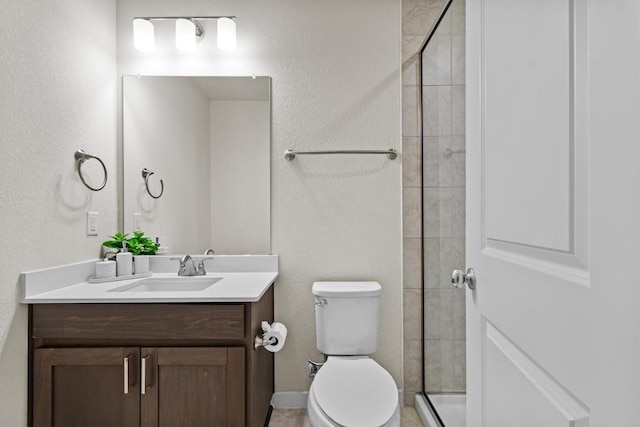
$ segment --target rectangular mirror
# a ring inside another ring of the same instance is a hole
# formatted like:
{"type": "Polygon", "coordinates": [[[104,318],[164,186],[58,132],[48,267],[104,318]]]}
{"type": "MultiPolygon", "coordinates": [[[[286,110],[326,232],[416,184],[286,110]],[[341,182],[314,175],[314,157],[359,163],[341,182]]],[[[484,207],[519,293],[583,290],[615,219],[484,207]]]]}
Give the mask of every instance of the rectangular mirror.
{"type": "Polygon", "coordinates": [[[270,254],[270,191],[271,81],[269,77],[227,77],[123,76],[123,124],[124,232],[142,231],[151,238],[160,237],[170,253],[201,253],[210,248],[217,254],[270,254]]]}

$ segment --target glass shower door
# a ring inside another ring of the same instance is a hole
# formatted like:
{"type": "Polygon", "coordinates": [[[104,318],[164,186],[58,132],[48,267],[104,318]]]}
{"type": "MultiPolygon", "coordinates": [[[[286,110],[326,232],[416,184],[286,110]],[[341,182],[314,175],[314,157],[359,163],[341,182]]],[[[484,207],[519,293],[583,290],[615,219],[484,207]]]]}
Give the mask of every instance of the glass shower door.
{"type": "Polygon", "coordinates": [[[465,265],[465,35],[465,0],[449,1],[425,42],[420,56],[421,80],[422,211],[423,299],[423,393],[445,427],[465,427],[466,358],[465,353],[465,291],[451,286],[451,272],[465,265]]]}

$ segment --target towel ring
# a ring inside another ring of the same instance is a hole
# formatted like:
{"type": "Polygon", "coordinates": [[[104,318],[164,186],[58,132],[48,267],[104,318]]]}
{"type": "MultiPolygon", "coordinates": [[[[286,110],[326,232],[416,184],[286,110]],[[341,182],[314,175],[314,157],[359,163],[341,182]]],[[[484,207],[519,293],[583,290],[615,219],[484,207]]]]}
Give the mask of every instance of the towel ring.
{"type": "Polygon", "coordinates": [[[161,178],[160,181],[161,189],[160,194],[156,196],[152,194],[150,190],[148,181],[150,176],[154,174],[154,172],[147,169],[148,168],[143,168],[142,171],[142,176],[145,181],[145,183],[146,189],[148,193],[152,198],[156,199],[160,198],[163,194],[164,190],[163,180],[161,178]]]}
{"type": "Polygon", "coordinates": [[[99,191],[103,189],[106,185],[108,177],[107,170],[105,165],[103,161],[98,157],[91,155],[87,153],[82,149],[78,149],[74,155],[76,162],[77,170],[80,178],[83,184],[88,188],[93,191],[99,191]],[[101,186],[98,188],[91,187],[85,180],[81,170],[81,167],[84,162],[90,159],[96,159],[101,165],[103,169],[104,173],[104,180],[101,186]]]}

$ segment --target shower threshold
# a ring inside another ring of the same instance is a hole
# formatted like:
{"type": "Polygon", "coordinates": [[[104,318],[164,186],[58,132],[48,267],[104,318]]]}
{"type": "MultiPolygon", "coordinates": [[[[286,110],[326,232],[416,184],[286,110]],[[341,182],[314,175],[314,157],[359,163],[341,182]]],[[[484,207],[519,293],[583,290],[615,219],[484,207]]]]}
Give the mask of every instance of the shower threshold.
{"type": "MultiPolygon", "coordinates": [[[[466,427],[466,394],[430,394],[429,397],[440,418],[444,424],[444,427],[466,427]]],[[[441,427],[432,414],[428,406],[426,399],[421,394],[417,394],[415,401],[416,409],[425,427],[441,427]]]]}

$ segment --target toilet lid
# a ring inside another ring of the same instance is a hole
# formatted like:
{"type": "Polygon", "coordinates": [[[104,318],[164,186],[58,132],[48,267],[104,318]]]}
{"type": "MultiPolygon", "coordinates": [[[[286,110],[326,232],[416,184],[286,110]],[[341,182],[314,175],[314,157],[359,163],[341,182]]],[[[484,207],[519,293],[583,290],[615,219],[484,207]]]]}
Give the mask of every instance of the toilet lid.
{"type": "Polygon", "coordinates": [[[391,375],[373,360],[367,357],[355,357],[343,358],[334,356],[330,358],[319,371],[313,382],[314,393],[318,404],[325,414],[341,425],[352,427],[375,427],[382,426],[390,420],[394,413],[398,404],[398,393],[396,385],[391,375]]]}

